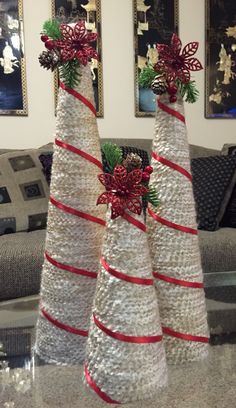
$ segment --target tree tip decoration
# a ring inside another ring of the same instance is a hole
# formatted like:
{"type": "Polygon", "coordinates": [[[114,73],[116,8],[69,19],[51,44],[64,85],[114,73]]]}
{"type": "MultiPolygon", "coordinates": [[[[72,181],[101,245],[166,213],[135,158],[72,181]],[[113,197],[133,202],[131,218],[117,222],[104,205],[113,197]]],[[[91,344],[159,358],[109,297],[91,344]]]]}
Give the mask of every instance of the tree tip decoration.
{"type": "Polygon", "coordinates": [[[49,20],[44,23],[41,35],[41,39],[47,49],[41,53],[39,57],[40,65],[44,68],[52,71],[59,69],[62,78],[66,86],[72,88],[79,82],[80,78],[77,68],[81,65],[87,65],[91,58],[98,59],[98,52],[89,44],[96,41],[97,37],[97,33],[90,33],[86,31],[85,21],[81,21],[72,26],[73,25],[61,24],[55,20],[49,20]]]}
{"type": "Polygon", "coordinates": [[[165,93],[169,94],[171,103],[176,102],[177,98],[176,94],[179,91],[184,100],[189,103],[193,103],[197,101],[199,94],[199,92],[196,87],[196,82],[191,79],[190,71],[196,72],[204,69],[201,63],[197,58],[193,57],[196,53],[199,46],[199,42],[191,42],[182,48],[182,42],[175,32],[172,36],[170,45],[162,44],[157,44],[158,60],[154,66],[150,64],[140,73],[139,82],[140,87],[150,87],[156,95],[161,95],[165,93]]]}
{"type": "Polygon", "coordinates": [[[111,204],[111,219],[114,219],[124,214],[126,209],[135,214],[141,215],[142,210],[142,197],[155,206],[159,206],[159,202],[156,190],[152,187],[148,187],[150,176],[153,171],[152,167],[148,166],[143,170],[141,169],[142,159],[136,154],[130,153],[124,160],[122,157],[122,150],[116,144],[107,143],[102,146],[102,152],[105,157],[107,165],[105,170],[108,172],[103,173],[98,176],[99,181],[105,186],[106,191],[99,196],[97,201],[97,205],[102,204],[111,204]]]}

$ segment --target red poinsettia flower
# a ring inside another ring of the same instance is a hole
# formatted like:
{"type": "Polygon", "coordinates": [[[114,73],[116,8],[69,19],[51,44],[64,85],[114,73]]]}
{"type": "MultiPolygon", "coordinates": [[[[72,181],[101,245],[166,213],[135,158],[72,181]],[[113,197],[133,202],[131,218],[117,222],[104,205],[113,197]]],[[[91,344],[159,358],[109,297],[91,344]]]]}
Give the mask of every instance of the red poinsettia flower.
{"type": "Polygon", "coordinates": [[[176,34],[173,33],[170,46],[162,44],[157,45],[157,49],[159,53],[159,60],[155,66],[155,70],[162,73],[166,73],[167,81],[170,82],[174,81],[177,79],[184,83],[188,83],[190,80],[190,71],[198,71],[203,69],[202,65],[197,58],[192,57],[197,51],[199,46],[199,42],[192,42],[187,44],[183,49],[181,54],[182,42],[176,34]]]}
{"type": "Polygon", "coordinates": [[[136,169],[128,173],[126,168],[121,165],[117,165],[114,170],[114,174],[112,175],[108,173],[100,174],[98,177],[101,183],[105,186],[107,191],[101,194],[97,200],[97,204],[111,204],[111,208],[112,212],[111,218],[114,219],[124,214],[125,208],[132,212],[140,215],[142,210],[142,203],[140,197],[148,192],[148,188],[140,184],[142,180],[142,170],[136,169]]]}
{"type": "Polygon", "coordinates": [[[89,44],[97,40],[97,33],[88,33],[85,26],[85,21],[81,21],[73,27],[69,25],[65,24],[61,24],[60,29],[62,35],[62,39],[57,42],[57,47],[61,49],[61,56],[63,61],[69,61],[75,59],[79,60],[80,63],[86,66],[90,58],[98,59],[98,55],[96,50],[89,44]]]}

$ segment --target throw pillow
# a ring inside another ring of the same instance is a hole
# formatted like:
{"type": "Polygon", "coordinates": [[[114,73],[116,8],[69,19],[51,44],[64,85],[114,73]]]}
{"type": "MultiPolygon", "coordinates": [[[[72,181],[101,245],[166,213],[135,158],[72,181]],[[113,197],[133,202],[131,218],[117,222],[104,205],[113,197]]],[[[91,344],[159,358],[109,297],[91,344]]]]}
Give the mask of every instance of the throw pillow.
{"type": "Polygon", "coordinates": [[[236,183],[230,199],[229,203],[227,207],[220,225],[222,227],[227,227],[236,228],[236,183]]]}
{"type": "MultiPolygon", "coordinates": [[[[229,203],[227,207],[220,226],[223,227],[227,227],[236,228],[236,182],[229,202],[229,203]]],[[[230,144],[225,144],[222,150],[222,154],[226,154],[230,156],[236,156],[236,145],[230,144]]]]}
{"type": "Polygon", "coordinates": [[[50,185],[51,179],[51,173],[53,157],[53,153],[48,153],[46,154],[41,154],[39,157],[39,159],[43,167],[43,172],[48,183],[48,185],[50,185]]]}
{"type": "Polygon", "coordinates": [[[236,144],[224,144],[224,145],[221,152],[222,152],[222,155],[231,155],[236,156],[236,144]]]}
{"type": "Polygon", "coordinates": [[[214,156],[210,157],[192,159],[193,188],[197,211],[198,228],[203,230],[214,231],[218,229],[226,208],[229,202],[236,180],[236,156],[214,156]]]}
{"type": "Polygon", "coordinates": [[[46,226],[48,204],[49,192],[49,188],[43,172],[42,165],[38,156],[44,152],[38,149],[33,150],[27,150],[10,152],[0,155],[0,235],[21,231],[30,231],[45,228],[46,226]]]}

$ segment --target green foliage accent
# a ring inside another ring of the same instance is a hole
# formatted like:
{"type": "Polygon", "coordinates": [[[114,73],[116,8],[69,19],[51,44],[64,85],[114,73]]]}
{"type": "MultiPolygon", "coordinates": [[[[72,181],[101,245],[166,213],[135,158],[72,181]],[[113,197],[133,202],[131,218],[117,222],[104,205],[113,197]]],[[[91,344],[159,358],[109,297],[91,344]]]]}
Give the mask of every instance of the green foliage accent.
{"type": "Polygon", "coordinates": [[[115,166],[122,163],[123,157],[121,148],[119,147],[115,144],[110,143],[106,143],[104,144],[103,144],[101,149],[104,156],[107,164],[106,169],[109,173],[113,173],[115,166]]]}
{"type": "Polygon", "coordinates": [[[60,76],[66,86],[73,89],[80,81],[81,74],[78,71],[78,67],[80,66],[78,60],[72,60],[62,64],[59,69],[60,73],[60,76]]]}
{"type": "Polygon", "coordinates": [[[140,73],[139,78],[139,84],[140,88],[150,88],[151,86],[151,84],[156,76],[157,76],[157,73],[152,66],[148,66],[140,73]]]}
{"type": "Polygon", "coordinates": [[[154,207],[158,207],[160,203],[158,196],[158,194],[155,188],[151,185],[149,185],[149,191],[144,197],[147,201],[148,202],[154,206],[154,207]]]}
{"type": "Polygon", "coordinates": [[[196,82],[192,80],[185,84],[183,83],[179,80],[178,81],[177,79],[176,84],[182,97],[183,99],[184,97],[185,102],[190,103],[194,103],[198,100],[199,94],[199,92],[196,87],[196,82]]]}
{"type": "Polygon", "coordinates": [[[43,26],[43,34],[47,35],[50,39],[54,40],[58,40],[61,39],[60,25],[58,21],[54,20],[46,20],[43,26]]]}

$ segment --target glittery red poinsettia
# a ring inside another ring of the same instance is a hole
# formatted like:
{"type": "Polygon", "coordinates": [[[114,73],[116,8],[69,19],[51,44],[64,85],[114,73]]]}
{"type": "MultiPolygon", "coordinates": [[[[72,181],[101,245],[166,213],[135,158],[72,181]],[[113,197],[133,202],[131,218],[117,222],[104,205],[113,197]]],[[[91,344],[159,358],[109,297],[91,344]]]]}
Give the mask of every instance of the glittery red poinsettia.
{"type": "Polygon", "coordinates": [[[136,169],[128,173],[127,169],[121,165],[117,165],[114,170],[114,175],[108,173],[100,174],[98,177],[101,183],[105,186],[107,191],[101,194],[97,200],[97,204],[111,204],[111,218],[114,219],[118,217],[123,215],[126,209],[136,214],[141,214],[142,210],[142,203],[140,197],[146,194],[149,190],[143,185],[141,183],[143,175],[143,171],[139,169],[136,169]]]}
{"type": "Polygon", "coordinates": [[[98,57],[97,51],[89,44],[97,40],[97,33],[91,33],[87,32],[85,25],[85,21],[81,21],[73,27],[69,25],[65,24],[61,24],[60,28],[62,39],[56,42],[57,47],[61,49],[61,56],[63,61],[70,61],[76,58],[81,64],[86,65],[91,57],[92,58],[97,59],[98,57]]]}
{"type": "Polygon", "coordinates": [[[203,69],[201,62],[197,58],[193,57],[197,51],[199,46],[199,42],[194,42],[188,43],[182,50],[182,43],[179,37],[174,33],[172,37],[170,46],[163,44],[157,45],[157,49],[159,54],[159,59],[157,63],[154,68],[157,72],[166,74],[166,78],[169,83],[178,79],[183,83],[188,83],[190,80],[190,71],[198,71],[203,69]]]}

